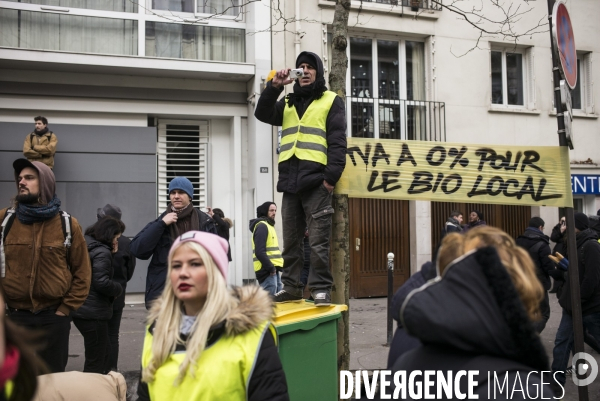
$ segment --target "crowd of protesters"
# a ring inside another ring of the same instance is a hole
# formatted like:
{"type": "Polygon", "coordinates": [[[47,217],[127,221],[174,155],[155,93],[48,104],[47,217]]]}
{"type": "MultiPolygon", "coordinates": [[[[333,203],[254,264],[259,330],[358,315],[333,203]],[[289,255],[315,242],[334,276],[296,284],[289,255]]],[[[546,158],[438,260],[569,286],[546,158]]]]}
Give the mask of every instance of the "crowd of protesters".
{"type": "MultiPolygon", "coordinates": [[[[83,231],[76,218],[61,209],[53,169],[57,140],[44,117],[36,117],[36,129],[25,140],[24,153],[29,159],[17,159],[13,164],[17,192],[12,207],[1,210],[1,305],[5,304],[6,314],[0,317],[0,400],[84,399],[91,391],[103,399],[125,400],[126,384],[118,370],[119,332],[127,283],[133,275],[136,259],[150,260],[146,276],[145,305],[148,311],[137,396],[142,400],[289,400],[287,381],[278,352],[278,338],[273,326],[274,303],[302,301],[307,286],[315,306],[330,306],[333,281],[329,265],[332,192],[345,167],[346,123],[343,101],[325,87],[323,63],[315,53],[301,52],[295,64],[305,74],[295,82],[292,94],[278,101],[284,86],[292,83],[289,69],[277,71],[258,101],[256,117],[265,123],[283,126],[278,188],[283,194],[283,245],[281,249],[274,229],[277,204],[268,201],[257,208],[257,218],[251,221],[253,263],[258,285],[227,286],[227,276],[232,254],[228,235],[233,223],[220,208],[194,208],[194,186],[186,177],[175,177],[169,182],[169,206],[131,240],[124,236],[121,208],[111,203],[97,210],[97,222],[83,231]],[[83,336],[85,351],[84,372],[66,372],[71,321],[83,336]],[[305,135],[301,126],[319,135],[305,135]]],[[[566,226],[563,219],[554,227],[550,238],[544,234],[545,220],[535,216],[516,240],[501,230],[487,225],[482,212],[473,208],[464,223],[461,211],[453,211],[445,222],[432,261],[427,263],[396,292],[392,308],[398,326],[389,353],[388,368],[394,371],[435,370],[476,370],[508,374],[509,380],[523,374],[528,377],[527,386],[559,397],[564,388],[574,341],[566,226]],[[539,337],[550,316],[549,293],[556,293],[563,312],[551,359],[547,355],[539,337]],[[539,372],[552,370],[557,380],[545,384],[539,372]]],[[[586,341],[595,348],[600,341],[600,219],[576,212],[575,227],[581,302],[586,341]]],[[[482,381],[474,392],[484,399],[488,388],[482,381]]]]}

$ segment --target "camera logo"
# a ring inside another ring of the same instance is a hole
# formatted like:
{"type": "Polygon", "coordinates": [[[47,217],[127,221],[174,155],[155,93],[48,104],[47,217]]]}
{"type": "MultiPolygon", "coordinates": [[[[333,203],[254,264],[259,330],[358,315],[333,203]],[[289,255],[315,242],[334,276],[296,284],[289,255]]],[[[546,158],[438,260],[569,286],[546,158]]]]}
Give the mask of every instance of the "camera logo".
{"type": "Polygon", "coordinates": [[[572,377],[573,382],[578,386],[585,386],[589,385],[597,378],[599,370],[598,364],[594,358],[590,355],[584,352],[578,352],[573,357],[573,361],[572,366],[574,367],[574,371],[572,377]]]}

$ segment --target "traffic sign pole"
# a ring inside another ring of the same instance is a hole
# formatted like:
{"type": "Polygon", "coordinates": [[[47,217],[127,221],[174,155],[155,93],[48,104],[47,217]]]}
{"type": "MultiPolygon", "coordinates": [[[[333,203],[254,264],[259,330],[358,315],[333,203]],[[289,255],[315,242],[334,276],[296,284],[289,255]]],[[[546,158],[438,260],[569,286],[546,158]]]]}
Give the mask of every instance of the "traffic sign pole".
{"type": "MultiPolygon", "coordinates": [[[[578,265],[574,215],[574,209],[571,207],[564,208],[567,227],[567,242],[569,265],[568,273],[569,277],[572,309],[572,316],[574,336],[574,354],[580,352],[584,352],[583,326],[580,293],[578,265]]],[[[548,13],[550,32],[552,61],[553,67],[554,97],[554,103],[556,108],[559,140],[559,146],[569,146],[565,130],[564,114],[561,100],[560,85],[561,77],[553,32],[553,13],[555,0],[548,0],[548,13]]],[[[588,391],[587,386],[578,386],[579,401],[589,401],[588,391]]],[[[577,374],[576,368],[572,374],[577,374]]]]}

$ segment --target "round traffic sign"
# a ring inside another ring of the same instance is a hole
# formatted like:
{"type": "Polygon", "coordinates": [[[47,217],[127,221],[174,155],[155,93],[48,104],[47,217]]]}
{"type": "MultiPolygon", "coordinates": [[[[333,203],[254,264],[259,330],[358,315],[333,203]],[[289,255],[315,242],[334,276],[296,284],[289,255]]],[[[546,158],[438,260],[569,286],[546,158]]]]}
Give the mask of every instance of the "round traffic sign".
{"type": "Polygon", "coordinates": [[[565,80],[571,89],[575,88],[577,81],[577,58],[574,38],[573,27],[566,6],[562,0],[556,2],[554,5],[552,19],[552,31],[555,48],[558,53],[560,69],[565,80]]]}

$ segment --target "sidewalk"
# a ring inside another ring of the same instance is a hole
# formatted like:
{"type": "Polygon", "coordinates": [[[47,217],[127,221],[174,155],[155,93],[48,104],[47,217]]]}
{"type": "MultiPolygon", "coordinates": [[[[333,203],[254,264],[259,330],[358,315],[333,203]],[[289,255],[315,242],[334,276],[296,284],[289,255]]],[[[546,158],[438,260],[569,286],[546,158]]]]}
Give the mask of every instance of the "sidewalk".
{"type": "MultiPolygon", "coordinates": [[[[350,370],[362,369],[369,370],[386,369],[389,348],[385,346],[387,335],[386,311],[387,299],[383,298],[374,298],[370,299],[350,299],[350,370]]],[[[125,374],[128,381],[129,391],[135,392],[139,373],[145,326],[146,311],[143,304],[125,306],[121,326],[119,370],[125,374]]],[[[554,337],[560,321],[561,309],[557,302],[556,297],[551,295],[551,317],[542,335],[542,340],[545,346],[551,363],[554,337]]],[[[70,341],[69,361],[66,370],[83,370],[84,357],[83,340],[77,329],[72,325],[70,341]]],[[[565,401],[578,401],[578,396],[577,388],[571,380],[567,380],[565,401]]],[[[600,378],[588,387],[589,399],[594,400],[600,399],[600,378]]],[[[586,345],[585,351],[595,357],[596,361],[600,363],[600,355],[592,350],[586,345]]]]}

